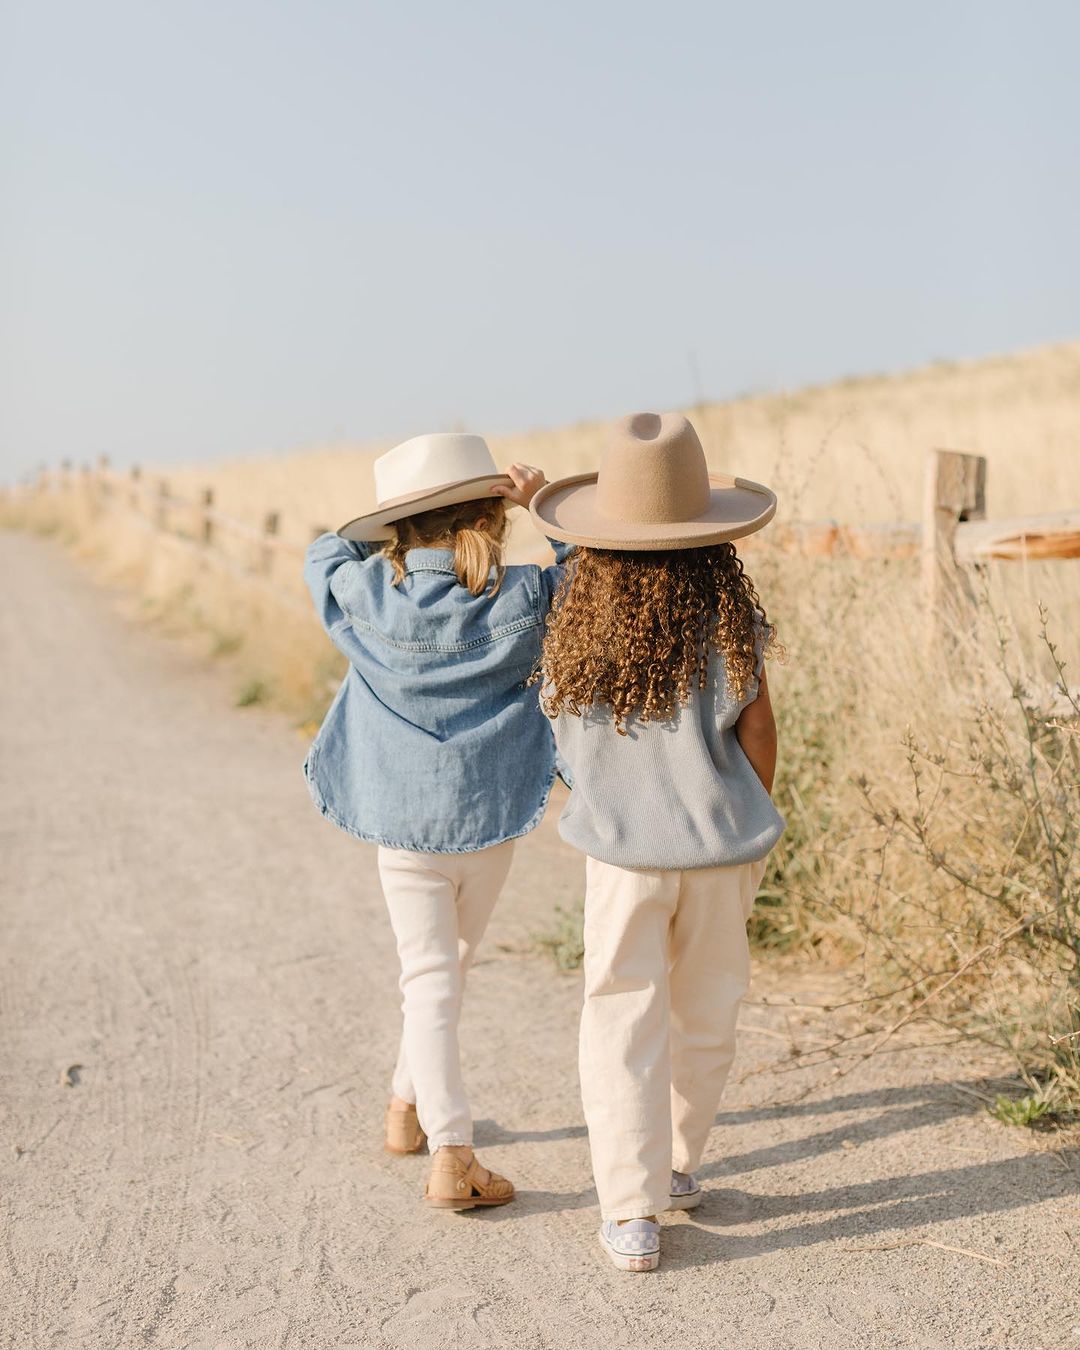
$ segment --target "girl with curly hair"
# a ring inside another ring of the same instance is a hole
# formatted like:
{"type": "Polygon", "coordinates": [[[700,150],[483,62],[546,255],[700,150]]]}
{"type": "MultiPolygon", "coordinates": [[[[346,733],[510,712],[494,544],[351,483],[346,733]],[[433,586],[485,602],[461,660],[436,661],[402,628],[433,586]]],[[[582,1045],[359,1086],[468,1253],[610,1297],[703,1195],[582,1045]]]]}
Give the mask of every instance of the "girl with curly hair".
{"type": "Polygon", "coordinates": [[[701,1199],[696,1171],[735,1051],[735,1019],[750,976],[746,925],[766,859],[785,825],[770,799],[776,759],[776,732],[763,665],[775,636],[731,541],[767,525],[775,510],[775,496],[760,485],[709,473],[697,434],[683,417],[640,413],[614,426],[599,472],[551,483],[533,498],[531,510],[547,536],[575,545],[556,591],[537,676],[572,794],[559,822],[562,837],[586,854],[585,993],[580,1036],[581,1086],[601,1215],[600,1243],[619,1269],[652,1270],[660,1263],[660,1211],[693,1208],[701,1199]]]}

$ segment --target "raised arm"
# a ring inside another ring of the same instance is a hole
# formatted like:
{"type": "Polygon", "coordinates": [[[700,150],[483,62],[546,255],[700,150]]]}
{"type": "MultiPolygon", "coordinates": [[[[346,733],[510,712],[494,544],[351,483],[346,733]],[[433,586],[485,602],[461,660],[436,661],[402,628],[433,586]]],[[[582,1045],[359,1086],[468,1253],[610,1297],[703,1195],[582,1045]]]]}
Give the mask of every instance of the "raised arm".
{"type": "Polygon", "coordinates": [[[336,641],[341,625],[348,622],[331,589],[332,579],[341,567],[361,563],[372,554],[371,545],[343,540],[335,533],[326,533],[315,539],[306,551],[303,574],[319,617],[328,634],[336,641]]]}
{"type": "Polygon", "coordinates": [[[573,553],[577,546],[548,538],[548,542],[554,551],[556,559],[556,563],[543,569],[542,578],[543,593],[546,598],[547,607],[550,607],[556,591],[564,573],[566,562],[573,553]]]}
{"type": "MultiPolygon", "coordinates": [[[[527,510],[533,497],[546,482],[543,472],[536,467],[516,462],[508,467],[505,472],[513,481],[513,486],[498,485],[492,489],[493,494],[501,496],[509,502],[519,505],[527,510]]],[[[542,592],[549,607],[562,573],[563,565],[575,546],[548,538],[548,542],[555,552],[556,564],[542,570],[542,592]]]]}

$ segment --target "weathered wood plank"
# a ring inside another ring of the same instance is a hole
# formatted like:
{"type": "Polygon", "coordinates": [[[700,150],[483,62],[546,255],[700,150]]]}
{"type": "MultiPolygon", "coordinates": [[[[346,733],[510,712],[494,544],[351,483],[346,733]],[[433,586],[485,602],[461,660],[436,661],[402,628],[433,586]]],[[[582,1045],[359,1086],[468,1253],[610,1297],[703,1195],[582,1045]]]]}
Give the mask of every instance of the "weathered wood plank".
{"type": "Polygon", "coordinates": [[[957,563],[970,565],[995,559],[1004,560],[1072,559],[1080,557],[1080,509],[1034,516],[959,523],[955,532],[954,550],[957,563]]]}
{"type": "Polygon", "coordinates": [[[956,531],[961,521],[982,520],[985,516],[986,461],[984,457],[949,450],[932,450],[927,455],[924,483],[924,505],[922,523],[921,558],[923,603],[929,631],[943,618],[946,608],[960,595],[970,600],[973,596],[968,578],[957,569],[954,548],[956,531]]]}
{"type": "Polygon", "coordinates": [[[919,556],[922,532],[918,523],[897,523],[893,524],[840,526],[837,553],[857,559],[900,560],[919,556]]]}

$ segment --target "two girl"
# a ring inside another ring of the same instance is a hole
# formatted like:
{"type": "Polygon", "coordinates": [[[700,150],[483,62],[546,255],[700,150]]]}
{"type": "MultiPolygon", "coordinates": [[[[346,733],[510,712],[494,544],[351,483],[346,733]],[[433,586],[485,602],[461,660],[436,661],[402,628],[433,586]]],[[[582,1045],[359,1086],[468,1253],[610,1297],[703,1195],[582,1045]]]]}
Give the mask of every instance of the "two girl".
{"type": "Polygon", "coordinates": [[[463,978],[505,876],[511,840],[539,823],[555,768],[550,730],[536,703],[537,680],[572,790],[559,831],[587,856],[585,991],[580,1053],[583,1098],[602,1216],[601,1243],[619,1268],[646,1271],[659,1264],[659,1211],[698,1204],[696,1170],[733,1055],[737,1009],[749,977],[745,925],[767,855],[784,825],[769,799],[776,740],[762,665],[772,632],[729,541],[763,527],[776,509],[773,494],[753,483],[709,475],[698,438],[685,418],[640,414],[613,427],[600,471],[543,487],[540,472],[517,465],[500,481],[479,438],[420,437],[433,462],[415,460],[409,442],[377,463],[380,510],[313,544],[307,577],[327,630],[350,659],[350,671],[309,757],[307,771],[317,805],[343,828],[380,844],[380,871],[402,962],[404,1033],[387,1121],[387,1146],[403,1152],[420,1146],[425,1131],[434,1156],[427,1203],[456,1208],[507,1202],[513,1186],[483,1169],[471,1153],[471,1126],[461,1085],[456,1033],[463,978]],[[505,522],[497,496],[526,505],[556,548],[556,568],[503,568],[500,550],[505,522]],[[471,458],[450,460],[451,442],[472,442],[471,458]],[[390,536],[381,554],[372,554],[367,541],[390,536]]]}

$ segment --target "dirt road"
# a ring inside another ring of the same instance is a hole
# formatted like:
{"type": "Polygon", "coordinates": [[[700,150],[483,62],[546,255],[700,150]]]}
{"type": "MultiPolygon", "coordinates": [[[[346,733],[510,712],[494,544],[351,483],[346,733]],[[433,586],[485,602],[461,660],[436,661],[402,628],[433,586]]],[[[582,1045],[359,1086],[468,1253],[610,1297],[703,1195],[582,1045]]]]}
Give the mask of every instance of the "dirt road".
{"type": "MultiPolygon", "coordinates": [[[[1080,1345],[1078,1158],[987,1120],[966,1092],[983,1066],[929,1052],[884,1058],[840,1081],[825,1072],[805,1101],[782,1106],[806,1080],[770,1070],[733,1083],[702,1172],[708,1195],[700,1211],[666,1223],[664,1267],[655,1276],[620,1276],[601,1256],[574,1063],[578,983],[522,949],[526,935],[579,886],[579,861],[559,844],[552,820],[519,846],[510,885],[471,983],[463,1040],[482,1156],[517,1181],[521,1198],[507,1210],[459,1216],[426,1212],[418,1199],[426,1163],[382,1154],[379,1128],[398,1025],[395,960],[370,850],[333,830],[310,807],[299,770],[304,746],[294,731],[261,709],[234,710],[225,681],[189,652],[131,623],[54,544],[0,533],[0,815],[4,943],[0,976],[0,1178],[8,1214],[0,1259],[0,1339],[4,1347],[159,1347],[218,1350],[246,1347],[785,1347],[1042,1347],[1080,1345]]],[[[739,1072],[783,1061],[788,1033],[810,1034],[783,1012],[748,1006],[739,1072]]],[[[758,987],[790,988],[790,979],[764,970],[758,987]]]]}

